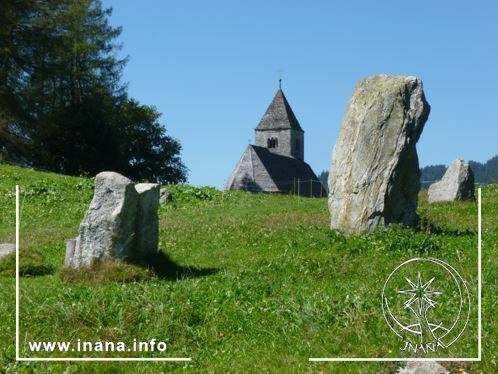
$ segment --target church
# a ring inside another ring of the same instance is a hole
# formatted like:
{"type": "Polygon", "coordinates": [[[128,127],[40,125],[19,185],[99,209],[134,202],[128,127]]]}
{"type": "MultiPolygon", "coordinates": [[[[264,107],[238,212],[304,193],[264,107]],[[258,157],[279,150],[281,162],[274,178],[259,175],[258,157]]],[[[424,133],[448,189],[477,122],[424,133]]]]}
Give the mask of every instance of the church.
{"type": "Polygon", "coordinates": [[[280,87],[255,130],[255,145],[249,145],[242,156],[231,175],[225,187],[228,190],[243,190],[255,192],[272,192],[293,194],[302,196],[313,197],[326,196],[325,190],[311,168],[304,160],[304,132],[292,110],[281,88],[280,87]]]}

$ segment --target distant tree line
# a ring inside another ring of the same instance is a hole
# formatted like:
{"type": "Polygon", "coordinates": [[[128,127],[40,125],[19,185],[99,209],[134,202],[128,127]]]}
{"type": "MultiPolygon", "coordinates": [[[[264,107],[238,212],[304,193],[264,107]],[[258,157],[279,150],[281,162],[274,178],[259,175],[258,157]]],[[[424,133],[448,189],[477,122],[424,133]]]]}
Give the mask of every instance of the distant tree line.
{"type": "Polygon", "coordinates": [[[0,8],[0,159],[20,164],[67,174],[93,174],[105,170],[117,171],[131,178],[166,183],[185,182],[187,170],[180,158],[181,143],[168,135],[159,121],[160,113],[153,107],[142,104],[128,97],[126,85],[121,82],[122,70],[127,61],[116,56],[121,46],[115,42],[122,30],[109,25],[110,9],[104,9],[100,0],[2,0],[0,8]]]}
{"type": "Polygon", "coordinates": [[[329,172],[324,170],[317,176],[318,180],[321,181],[322,184],[327,193],[328,193],[328,180],[329,172]]]}
{"type": "MultiPolygon", "coordinates": [[[[485,184],[498,183],[498,155],[485,162],[484,164],[476,161],[469,161],[470,167],[474,174],[476,184],[477,183],[485,184]]],[[[447,166],[440,164],[438,165],[434,165],[426,166],[420,169],[421,173],[421,179],[422,188],[426,188],[434,182],[440,180],[443,176],[447,169],[447,166]]],[[[327,187],[327,183],[329,172],[324,170],[318,175],[318,179],[327,187]]]]}
{"type": "MultiPolygon", "coordinates": [[[[498,183],[498,155],[483,163],[475,161],[469,161],[469,165],[474,174],[475,182],[485,184],[498,183]]],[[[432,165],[421,168],[421,182],[427,183],[440,180],[446,171],[447,167],[444,165],[432,165]]]]}

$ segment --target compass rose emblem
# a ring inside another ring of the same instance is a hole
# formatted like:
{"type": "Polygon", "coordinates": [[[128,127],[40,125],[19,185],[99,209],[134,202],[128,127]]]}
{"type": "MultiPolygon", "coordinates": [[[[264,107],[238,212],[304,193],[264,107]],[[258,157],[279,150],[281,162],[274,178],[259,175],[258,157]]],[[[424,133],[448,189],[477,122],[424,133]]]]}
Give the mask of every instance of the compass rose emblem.
{"type": "Polygon", "coordinates": [[[466,283],[454,268],[442,261],[434,258],[414,258],[403,263],[394,269],[385,282],[382,292],[382,306],[384,317],[390,329],[404,341],[402,351],[427,353],[446,348],[459,338],[467,325],[470,313],[470,297],[466,283]]]}

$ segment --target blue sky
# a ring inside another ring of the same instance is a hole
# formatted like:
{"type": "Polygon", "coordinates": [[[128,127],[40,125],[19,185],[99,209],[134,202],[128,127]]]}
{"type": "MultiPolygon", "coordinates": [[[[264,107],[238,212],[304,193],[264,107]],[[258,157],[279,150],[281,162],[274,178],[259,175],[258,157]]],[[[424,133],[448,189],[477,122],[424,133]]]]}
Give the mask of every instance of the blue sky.
{"type": "Polygon", "coordinates": [[[331,154],[349,98],[358,80],[376,74],[415,75],[423,80],[426,96],[432,108],[430,116],[417,147],[421,166],[442,163],[447,164],[457,157],[484,162],[498,153],[498,2],[490,1],[297,1],[219,1],[103,0],[104,5],[113,7],[112,24],[123,26],[121,55],[131,57],[122,77],[129,84],[129,94],[144,104],[153,105],[164,115],[161,120],[169,134],[177,138],[183,146],[182,157],[189,170],[189,184],[222,187],[249,142],[254,140],[253,132],[278,88],[279,69],[283,70],[283,89],[305,133],[305,159],[317,173],[329,168],[331,154]]]}

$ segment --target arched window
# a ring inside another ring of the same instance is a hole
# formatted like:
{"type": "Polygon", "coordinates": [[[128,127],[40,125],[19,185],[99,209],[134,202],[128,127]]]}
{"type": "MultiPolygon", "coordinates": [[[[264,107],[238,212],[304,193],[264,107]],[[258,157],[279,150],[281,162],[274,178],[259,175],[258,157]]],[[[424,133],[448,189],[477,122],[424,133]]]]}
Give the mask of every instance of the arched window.
{"type": "Polygon", "coordinates": [[[267,140],[267,144],[268,148],[277,148],[278,146],[278,138],[268,138],[267,140]]]}

